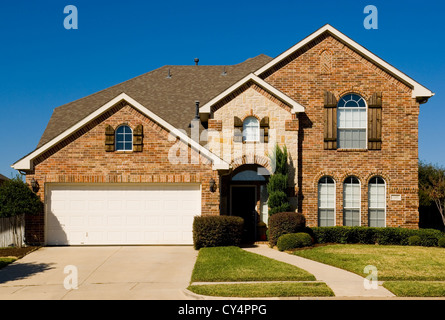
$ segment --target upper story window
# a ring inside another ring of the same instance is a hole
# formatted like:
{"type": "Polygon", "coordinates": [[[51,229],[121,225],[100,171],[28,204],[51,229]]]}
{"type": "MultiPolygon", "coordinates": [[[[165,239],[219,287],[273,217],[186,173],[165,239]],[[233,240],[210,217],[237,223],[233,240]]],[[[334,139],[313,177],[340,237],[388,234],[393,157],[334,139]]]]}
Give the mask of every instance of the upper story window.
{"type": "Polygon", "coordinates": [[[122,125],[116,129],[115,138],[117,139],[115,140],[116,146],[116,151],[133,151],[133,134],[132,130],[129,126],[125,125],[122,125]]]}
{"type": "Polygon", "coordinates": [[[260,125],[259,120],[255,117],[251,116],[253,117],[248,117],[244,120],[243,125],[243,141],[252,142],[258,142],[260,139],[260,125]]]}
{"type": "Polygon", "coordinates": [[[347,94],[340,99],[338,103],[338,148],[347,149],[367,149],[367,106],[365,100],[360,96],[356,94],[347,94]]]}

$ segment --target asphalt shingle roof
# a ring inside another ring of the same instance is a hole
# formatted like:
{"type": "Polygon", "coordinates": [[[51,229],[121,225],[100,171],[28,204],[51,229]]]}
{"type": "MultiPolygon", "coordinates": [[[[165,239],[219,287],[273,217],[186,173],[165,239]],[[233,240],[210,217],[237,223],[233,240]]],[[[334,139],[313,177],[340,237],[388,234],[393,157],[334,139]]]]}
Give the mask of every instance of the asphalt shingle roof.
{"type": "Polygon", "coordinates": [[[178,129],[183,129],[189,132],[189,125],[195,114],[195,101],[199,100],[202,105],[209,101],[223,91],[250,73],[254,72],[273,59],[265,55],[260,55],[236,65],[225,66],[226,75],[223,75],[224,66],[198,66],[194,65],[186,66],[165,66],[86,97],[59,107],[55,109],[49,122],[38,144],[37,148],[42,146],[120,94],[125,93],[178,129]],[[170,70],[171,78],[167,78],[169,71],[170,70]]]}

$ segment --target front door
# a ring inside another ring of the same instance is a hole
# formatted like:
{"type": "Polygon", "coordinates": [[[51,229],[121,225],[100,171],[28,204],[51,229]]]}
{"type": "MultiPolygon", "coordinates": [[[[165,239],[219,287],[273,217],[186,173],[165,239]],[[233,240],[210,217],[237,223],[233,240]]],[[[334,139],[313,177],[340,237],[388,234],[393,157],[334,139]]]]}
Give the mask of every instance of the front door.
{"type": "Polygon", "coordinates": [[[238,216],[244,219],[244,223],[243,242],[254,242],[256,235],[257,212],[255,211],[256,201],[256,186],[237,186],[233,185],[231,188],[231,216],[238,216]]]}

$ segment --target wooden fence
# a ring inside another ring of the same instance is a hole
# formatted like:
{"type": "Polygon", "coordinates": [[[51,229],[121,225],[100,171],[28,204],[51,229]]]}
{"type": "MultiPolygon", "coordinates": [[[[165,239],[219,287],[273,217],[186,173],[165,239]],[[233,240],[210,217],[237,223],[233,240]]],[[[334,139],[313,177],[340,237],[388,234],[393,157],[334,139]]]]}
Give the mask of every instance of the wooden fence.
{"type": "Polygon", "coordinates": [[[23,245],[24,241],[24,215],[19,217],[15,217],[11,219],[7,218],[0,218],[0,247],[6,247],[13,246],[15,242],[13,237],[17,237],[19,242],[20,240],[23,245]],[[19,223],[20,225],[16,233],[14,233],[12,223],[19,223]]]}

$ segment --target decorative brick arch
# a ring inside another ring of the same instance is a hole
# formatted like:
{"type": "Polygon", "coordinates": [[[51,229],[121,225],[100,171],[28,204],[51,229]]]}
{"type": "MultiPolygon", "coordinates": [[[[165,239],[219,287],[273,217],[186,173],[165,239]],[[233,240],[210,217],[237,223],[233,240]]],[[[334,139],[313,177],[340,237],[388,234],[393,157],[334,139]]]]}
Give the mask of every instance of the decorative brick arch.
{"type": "Polygon", "coordinates": [[[264,156],[260,156],[252,154],[253,155],[244,155],[233,160],[231,164],[233,169],[234,170],[235,170],[243,165],[248,164],[255,164],[263,167],[268,170],[270,174],[272,174],[274,170],[272,168],[271,163],[269,158],[264,156]]]}
{"type": "Polygon", "coordinates": [[[388,187],[390,183],[390,178],[385,174],[381,172],[373,172],[369,174],[368,174],[365,179],[364,182],[368,185],[370,180],[374,177],[378,176],[384,179],[386,186],[388,187]]]}

